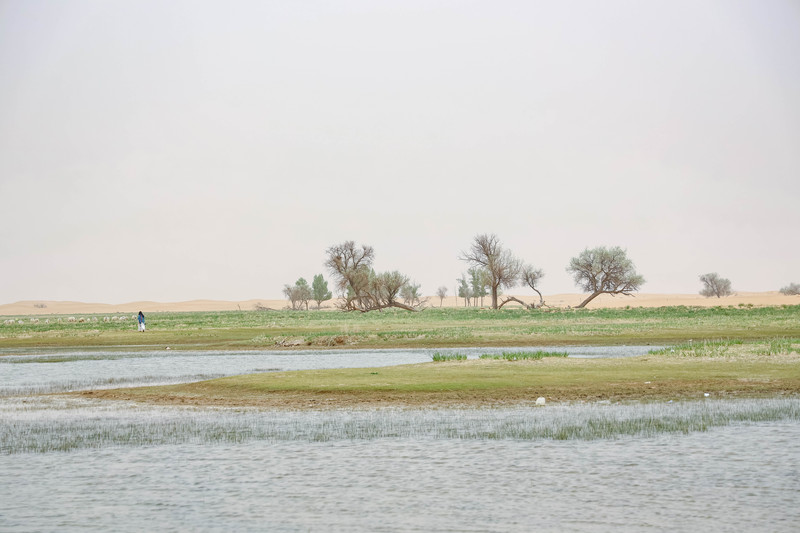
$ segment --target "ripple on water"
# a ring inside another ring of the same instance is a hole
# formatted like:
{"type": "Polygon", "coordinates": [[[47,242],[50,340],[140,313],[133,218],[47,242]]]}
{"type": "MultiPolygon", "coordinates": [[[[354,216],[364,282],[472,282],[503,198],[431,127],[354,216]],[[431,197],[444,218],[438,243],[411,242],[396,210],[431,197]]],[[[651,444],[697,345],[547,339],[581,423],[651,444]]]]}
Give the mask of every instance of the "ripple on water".
{"type": "Polygon", "coordinates": [[[168,530],[483,531],[714,530],[793,531],[800,522],[800,484],[796,464],[800,463],[800,424],[779,422],[717,428],[709,432],[616,440],[574,441],[543,441],[404,438],[309,443],[297,441],[137,447],[0,457],[0,474],[16,481],[0,485],[0,527],[12,531],[45,529],[138,531],[156,526],[168,530]]]}

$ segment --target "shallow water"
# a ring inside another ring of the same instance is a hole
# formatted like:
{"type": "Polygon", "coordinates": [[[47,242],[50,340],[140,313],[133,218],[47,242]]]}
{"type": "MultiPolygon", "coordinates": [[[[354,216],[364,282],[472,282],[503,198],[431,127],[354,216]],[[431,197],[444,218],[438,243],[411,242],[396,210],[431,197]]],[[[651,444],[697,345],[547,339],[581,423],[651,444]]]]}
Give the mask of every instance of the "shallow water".
{"type": "Polygon", "coordinates": [[[374,440],[388,437],[475,440],[586,440],[611,439],[632,436],[650,437],[667,433],[688,433],[733,424],[784,421],[800,422],[800,399],[788,398],[619,404],[603,403],[556,404],[540,407],[405,409],[401,408],[298,411],[230,407],[163,406],[49,395],[36,397],[0,398],[0,454],[43,453],[98,448],[183,444],[220,444],[265,441],[331,442],[341,440],[374,440]]]}
{"type": "MultiPolygon", "coordinates": [[[[53,396],[10,396],[13,392],[88,387],[98,382],[132,384],[279,369],[386,365],[429,361],[434,350],[331,352],[52,352],[1,357],[0,417],[0,531],[529,531],[797,531],[800,519],[800,399],[631,405],[550,405],[540,408],[285,412],[244,409],[161,407],[53,396]]],[[[649,347],[626,347],[630,356],[645,353],[649,347]]],[[[581,349],[574,356],[594,357],[606,355],[581,349]]],[[[471,358],[492,350],[465,351],[471,358]]]]}
{"type": "Polygon", "coordinates": [[[800,424],[774,422],[742,426],[735,425],[686,435],[580,441],[393,438],[323,442],[251,442],[240,444],[197,445],[193,444],[111,448],[63,453],[0,455],[0,530],[7,531],[576,531],[797,531],[800,521],[800,424]]]}
{"type": "MultiPolygon", "coordinates": [[[[334,368],[375,367],[430,362],[434,352],[464,354],[471,358],[476,358],[485,353],[499,353],[510,348],[463,348],[459,349],[353,350],[252,351],[198,351],[176,350],[143,351],[107,350],[41,350],[24,352],[6,350],[0,360],[0,396],[43,393],[130,386],[183,383],[225,376],[260,372],[334,368]]],[[[538,347],[534,349],[566,351],[573,357],[627,357],[646,354],[653,346],[608,346],[604,347],[538,347]]]]}

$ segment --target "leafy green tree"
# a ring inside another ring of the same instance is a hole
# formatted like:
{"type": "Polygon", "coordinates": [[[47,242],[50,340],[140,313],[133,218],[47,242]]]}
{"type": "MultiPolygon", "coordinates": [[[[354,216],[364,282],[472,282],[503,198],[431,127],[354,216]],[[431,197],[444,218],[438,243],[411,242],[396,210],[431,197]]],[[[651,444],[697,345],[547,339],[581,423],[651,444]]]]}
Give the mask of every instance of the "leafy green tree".
{"type": "Polygon", "coordinates": [[[312,299],[317,302],[317,309],[321,308],[321,302],[332,299],[332,293],[328,288],[328,284],[321,273],[314,276],[311,289],[312,291],[312,299]]]}
{"type": "Polygon", "coordinates": [[[464,298],[465,302],[465,307],[470,305],[470,302],[473,296],[471,286],[466,275],[462,275],[462,277],[457,279],[458,287],[458,297],[464,298]]]}
{"type": "Polygon", "coordinates": [[[470,280],[473,299],[476,306],[477,306],[477,299],[480,298],[480,305],[483,306],[483,298],[489,294],[488,290],[490,283],[490,276],[488,270],[485,268],[472,267],[467,271],[470,276],[470,280]]]}
{"type": "Polygon", "coordinates": [[[297,281],[295,285],[298,292],[300,302],[304,305],[306,310],[308,310],[308,304],[312,297],[312,292],[310,287],[305,279],[301,277],[297,281]]]}
{"type": "Polygon", "coordinates": [[[645,281],[643,277],[636,272],[634,264],[626,255],[626,251],[619,247],[599,247],[591,249],[586,249],[576,257],[571,259],[570,263],[566,270],[572,275],[575,282],[581,289],[591,294],[577,307],[582,308],[599,295],[604,293],[613,295],[620,294],[628,295],[632,292],[637,291],[645,281]]]}

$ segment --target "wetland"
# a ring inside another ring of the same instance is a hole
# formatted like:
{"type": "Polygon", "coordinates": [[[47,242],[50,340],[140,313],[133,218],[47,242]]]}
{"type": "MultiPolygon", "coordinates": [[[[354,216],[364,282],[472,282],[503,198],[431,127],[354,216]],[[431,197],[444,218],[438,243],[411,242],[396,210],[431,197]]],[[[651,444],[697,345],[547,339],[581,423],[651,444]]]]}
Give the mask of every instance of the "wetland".
{"type": "Polygon", "coordinates": [[[0,476],[9,481],[0,488],[0,529],[10,531],[203,530],[480,531],[715,530],[794,531],[800,522],[800,335],[797,306],[757,309],[742,308],[527,312],[467,310],[375,314],[255,312],[149,314],[147,333],[137,334],[134,323],[87,315],[70,322],[14,316],[14,324],[0,324],[0,476]]]}

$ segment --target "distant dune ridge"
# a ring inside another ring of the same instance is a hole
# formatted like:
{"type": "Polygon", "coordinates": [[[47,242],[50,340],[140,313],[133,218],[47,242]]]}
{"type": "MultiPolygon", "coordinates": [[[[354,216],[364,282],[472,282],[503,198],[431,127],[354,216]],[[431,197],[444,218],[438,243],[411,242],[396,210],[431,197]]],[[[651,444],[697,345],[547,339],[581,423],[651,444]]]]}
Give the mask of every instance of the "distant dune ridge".
{"type": "MultiPolygon", "coordinates": [[[[181,302],[164,302],[142,301],[116,304],[34,300],[0,305],[0,315],[86,314],[156,312],[222,311],[243,310],[255,310],[257,306],[277,310],[287,308],[288,300],[260,299],[242,301],[196,300],[181,302]]],[[[591,302],[586,308],[656,307],[685,305],[706,307],[751,305],[755,306],[800,305],[800,295],[790,296],[784,295],[777,291],[768,292],[739,292],[731,296],[720,298],[707,298],[697,294],[654,294],[644,293],[631,296],[621,296],[601,295],[591,302]]],[[[552,307],[576,307],[586,296],[581,294],[554,294],[545,296],[545,304],[552,307]]],[[[444,299],[443,307],[464,307],[464,300],[451,296],[444,299]]],[[[428,297],[427,307],[440,307],[440,300],[437,296],[428,297]]],[[[332,309],[334,305],[333,301],[323,302],[323,309],[332,309]]],[[[522,300],[528,302],[534,302],[533,296],[516,296],[522,300]]],[[[485,297],[483,308],[489,307],[490,299],[485,297]]],[[[505,307],[520,307],[515,304],[509,304],[505,307]]],[[[311,306],[315,306],[315,302],[311,302],[311,306]]]]}

